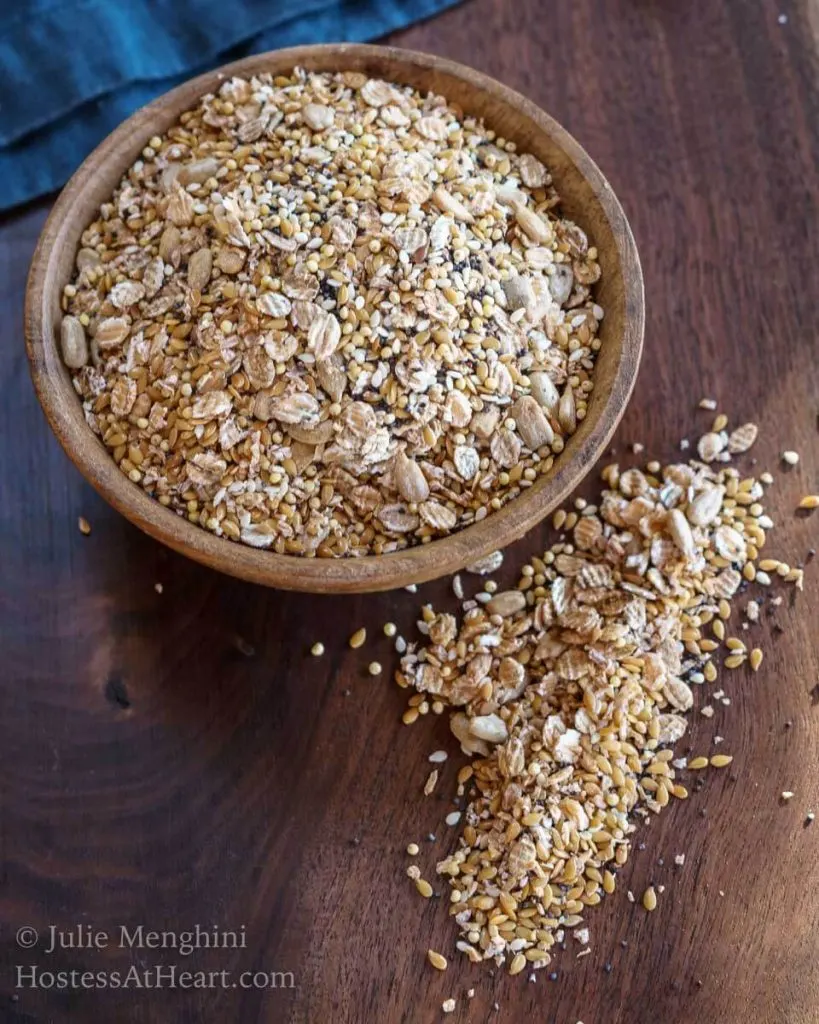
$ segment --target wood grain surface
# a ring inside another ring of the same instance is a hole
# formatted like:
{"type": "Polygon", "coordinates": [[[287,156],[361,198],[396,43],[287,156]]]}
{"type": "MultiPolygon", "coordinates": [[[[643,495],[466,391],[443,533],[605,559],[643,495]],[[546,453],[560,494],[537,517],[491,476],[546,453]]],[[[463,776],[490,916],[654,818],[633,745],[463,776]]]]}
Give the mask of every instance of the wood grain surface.
{"type": "MultiPolygon", "coordinates": [[[[819,1016],[819,824],[805,825],[807,810],[819,812],[818,559],[808,566],[805,595],[767,611],[753,635],[768,652],[759,674],[723,672],[720,682],[733,702],[709,720],[695,715],[692,741],[699,751],[720,734],[735,763],[643,830],[616,894],[588,914],[592,953],[580,960],[567,949],[534,984],[455,959],[443,975],[423,962],[427,946],[453,953],[454,935],[443,899],[423,902],[405,876],[405,844],[416,839],[428,878],[456,837],[442,825],[458,763],[444,718],[400,725],[405,696],[387,678],[393,660],[379,625],[392,618],[409,634],[420,602],[452,603],[446,582],[380,595],[323,598],[269,591],[218,575],[160,547],[110,509],[72,468],[44,421],[29,381],[23,344],[22,299],[27,265],[49,204],[44,202],[0,221],[0,652],[0,816],[3,868],[0,896],[0,1019],[11,1024],[326,1024],[531,1021],[562,1024],[817,1024],[819,1016]],[[67,990],[15,988],[15,966],[94,973],[155,965],[191,970],[246,972],[293,971],[294,988],[67,990]],[[194,952],[119,948],[120,927],[179,933],[196,925],[246,931],[246,948],[194,952]],[[48,926],[109,932],[109,948],[48,952],[48,926]],[[442,746],[452,753],[434,797],[421,797],[429,752],[442,746]],[[667,887],[651,916],[625,899],[650,881],[667,887]],[[347,650],[345,638],[364,623],[373,637],[362,652],[347,650]],[[42,933],[35,950],[20,949],[14,936],[25,925],[42,933]],[[386,666],[380,679],[365,674],[373,656],[386,666]],[[327,646],[321,660],[306,655],[316,638],[327,646]],[[456,997],[457,1012],[444,1019],[440,1002],[456,997]],[[87,539],[76,528],[79,514],[93,525],[87,539]]],[[[754,455],[774,471],[772,552],[796,565],[818,541],[819,519],[793,516],[799,495],[819,489],[818,188],[817,6],[804,0],[695,0],[674,4],[651,0],[474,0],[391,41],[472,64],[533,98],[574,134],[611,180],[634,229],[646,277],[647,331],[641,379],[615,442],[619,457],[633,441],[663,459],[710,422],[696,401],[712,395],[736,423],[755,418],[763,428],[754,455]],[[786,473],[776,459],[784,447],[799,450],[802,462],[786,473]]],[[[544,527],[511,548],[502,578],[549,537],[544,527]]]]}

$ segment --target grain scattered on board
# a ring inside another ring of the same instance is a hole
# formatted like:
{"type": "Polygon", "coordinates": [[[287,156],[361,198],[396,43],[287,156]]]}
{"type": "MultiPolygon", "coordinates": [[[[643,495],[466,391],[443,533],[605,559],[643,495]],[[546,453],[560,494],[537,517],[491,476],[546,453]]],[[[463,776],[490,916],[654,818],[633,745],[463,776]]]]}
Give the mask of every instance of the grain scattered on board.
{"type": "MultiPolygon", "coordinates": [[[[613,464],[602,471],[606,486],[590,511],[584,502],[578,511],[600,525],[584,531],[580,547],[569,533],[521,569],[519,587],[487,594],[487,601],[464,601],[461,620],[425,605],[421,642],[408,644],[397,678],[401,685],[450,707],[450,728],[471,762],[459,775],[459,794],[469,799],[459,821],[462,831],[459,847],[436,866],[451,888],[450,910],[460,930],[456,948],[473,961],[492,960],[519,974],[527,963],[536,970],[549,963],[553,946],[583,922],[586,911],[615,889],[617,869],[626,862],[637,823],[689,793],[676,779],[678,769],[727,768],[732,755],[675,757],[673,748],[685,735],[696,688],[716,679],[715,657],[725,637],[733,603],[773,523],[764,515],[762,484],[729,465],[733,449],[748,450],[757,433],[750,423],[731,433],[720,417],[703,448],[711,459],[624,470],[613,464]]],[[[737,637],[727,637],[728,656],[759,669],[759,653],[737,637]]],[[[555,529],[573,530],[579,513],[560,510],[554,517],[555,529]]],[[[642,905],[653,911],[659,890],[648,887],[642,905]]],[[[712,697],[727,705],[731,700],[718,690],[712,697]]]]}

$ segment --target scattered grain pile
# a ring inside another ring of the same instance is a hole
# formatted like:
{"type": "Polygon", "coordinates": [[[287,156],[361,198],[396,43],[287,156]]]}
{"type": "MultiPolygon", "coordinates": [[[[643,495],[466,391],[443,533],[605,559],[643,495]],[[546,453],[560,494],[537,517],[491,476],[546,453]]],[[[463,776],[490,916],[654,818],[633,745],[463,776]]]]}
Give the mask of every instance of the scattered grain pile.
{"type": "MultiPolygon", "coordinates": [[[[411,720],[444,704],[452,708],[451,727],[464,752],[475,759],[459,773],[459,795],[470,789],[460,845],[436,870],[449,880],[451,908],[461,932],[457,947],[472,960],[505,962],[511,974],[548,964],[552,947],[569,933],[585,944],[584,912],[615,889],[617,868],[626,862],[637,821],[688,795],[677,771],[709,765],[709,758],[681,759],[672,748],[686,733],[694,686],[717,679],[715,654],[725,638],[728,667],[759,666],[761,655],[724,631],[734,597],[753,580],[767,586],[772,578],[755,564],[772,523],[763,510],[763,482],[742,476],[727,462],[753,445],[758,429],[749,423],[728,434],[722,416],[697,445],[701,460],[623,471],[613,464],[602,472],[606,485],[597,505],[575,502],[579,512],[557,512],[555,522],[565,538],[523,568],[517,588],[500,593],[489,587],[463,604],[463,618],[425,606],[419,626],[426,640],[406,647],[397,682],[418,691],[410,700],[411,720]]],[[[802,589],[803,570],[769,559],[769,569],[802,589]]],[[[730,753],[710,757],[714,768],[731,763],[730,753]]],[[[642,898],[648,911],[658,904],[652,888],[642,898]]],[[[758,603],[748,602],[748,619],[758,617],[758,603]]]]}
{"type": "Polygon", "coordinates": [[[591,295],[600,273],[596,250],[577,226],[560,215],[558,195],[545,166],[439,97],[353,73],[312,74],[296,69],[290,77],[232,78],[148,146],[82,237],[74,278],[63,295],[62,348],[89,423],[128,478],[166,506],[215,534],[277,552],[322,557],[384,553],[447,534],[496,511],[549,468],[586,412],[603,311],[591,295]]]}

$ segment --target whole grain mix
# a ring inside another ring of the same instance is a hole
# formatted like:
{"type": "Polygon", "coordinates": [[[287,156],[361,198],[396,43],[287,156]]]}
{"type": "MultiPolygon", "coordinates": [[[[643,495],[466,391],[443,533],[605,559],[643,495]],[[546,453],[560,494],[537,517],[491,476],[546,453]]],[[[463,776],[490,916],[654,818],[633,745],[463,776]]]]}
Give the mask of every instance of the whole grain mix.
{"type": "MultiPolygon", "coordinates": [[[[561,510],[553,518],[563,538],[522,568],[516,589],[501,591],[488,588],[462,603],[462,617],[425,606],[419,625],[423,641],[408,644],[396,677],[401,686],[415,689],[403,721],[410,723],[428,710],[430,700],[449,706],[451,730],[471,760],[458,774],[458,795],[466,800],[461,838],[455,851],[436,866],[450,886],[450,909],[461,931],[456,947],[473,961],[492,960],[514,974],[550,963],[552,947],[570,935],[588,937],[581,925],[587,910],[615,890],[617,870],[626,863],[638,821],[689,795],[678,772],[726,767],[734,761],[731,753],[681,758],[673,748],[685,735],[697,688],[717,680],[716,655],[724,638],[727,668],[737,668],[747,660],[758,670],[762,652],[724,634],[733,599],[761,575],[751,573],[773,523],[763,512],[764,484],[729,465],[732,455],[749,449],[758,435],[750,423],[728,434],[720,421],[698,444],[701,460],[622,470],[614,464],[602,471],[606,486],[596,504],[581,503],[579,515],[561,510]]],[[[801,590],[804,570],[772,560],[775,573],[801,590]]],[[[641,902],[654,911],[661,888],[648,887],[641,902]]],[[[730,703],[720,689],[710,696],[730,703]]]]}
{"type": "Polygon", "coordinates": [[[562,216],[548,168],[442,98],[352,72],[319,75],[297,69],[289,76],[230,79],[149,144],[82,236],[74,277],[63,295],[62,350],[89,423],[128,478],[173,511],[220,536],[284,553],[324,557],[384,553],[439,537],[490,515],[548,470],[587,411],[602,311],[591,292],[601,273],[596,250],[579,227],[562,216]]]}

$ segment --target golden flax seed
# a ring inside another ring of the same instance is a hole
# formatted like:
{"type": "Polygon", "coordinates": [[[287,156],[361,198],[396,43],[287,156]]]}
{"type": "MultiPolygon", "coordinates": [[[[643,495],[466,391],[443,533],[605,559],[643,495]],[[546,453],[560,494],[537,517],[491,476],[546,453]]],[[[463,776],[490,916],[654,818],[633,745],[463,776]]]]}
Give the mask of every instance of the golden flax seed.
{"type": "Polygon", "coordinates": [[[367,635],[367,631],[365,627],[361,627],[352,634],[349,639],[349,646],[354,649],[360,648],[365,643],[367,635]]]}
{"type": "Polygon", "coordinates": [[[509,975],[517,975],[525,968],[527,961],[523,953],[518,953],[513,957],[509,969],[509,975]]]}
{"type": "Polygon", "coordinates": [[[448,966],[448,962],[445,956],[438,952],[432,949],[428,949],[427,954],[427,958],[429,962],[436,970],[445,971],[448,966]]]}

